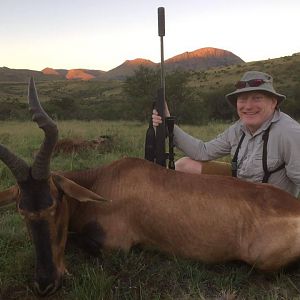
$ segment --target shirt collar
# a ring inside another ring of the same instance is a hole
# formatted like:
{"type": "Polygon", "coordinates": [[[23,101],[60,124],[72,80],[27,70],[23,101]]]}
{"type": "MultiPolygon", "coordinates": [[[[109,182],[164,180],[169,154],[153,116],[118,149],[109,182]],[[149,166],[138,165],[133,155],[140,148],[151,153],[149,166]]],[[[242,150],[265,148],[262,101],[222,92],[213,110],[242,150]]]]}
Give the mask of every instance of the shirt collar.
{"type": "Polygon", "coordinates": [[[240,125],[241,130],[246,134],[251,135],[252,137],[256,136],[260,134],[264,131],[273,123],[277,122],[280,118],[280,110],[278,109],[276,109],[273,115],[273,117],[265,121],[261,126],[255,133],[253,136],[246,127],[241,121],[241,120],[238,121],[240,125]]]}

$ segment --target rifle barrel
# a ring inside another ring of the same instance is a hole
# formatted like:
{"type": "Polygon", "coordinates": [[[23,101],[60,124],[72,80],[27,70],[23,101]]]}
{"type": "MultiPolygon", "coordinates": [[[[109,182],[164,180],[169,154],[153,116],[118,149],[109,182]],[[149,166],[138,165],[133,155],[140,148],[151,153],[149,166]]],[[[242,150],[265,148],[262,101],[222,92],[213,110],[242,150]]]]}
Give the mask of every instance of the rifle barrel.
{"type": "Polygon", "coordinates": [[[161,61],[160,65],[161,69],[161,88],[163,88],[164,92],[164,101],[165,99],[165,79],[164,60],[164,43],[163,38],[165,35],[165,12],[164,7],[159,7],[158,10],[158,34],[160,37],[160,45],[161,61]]]}

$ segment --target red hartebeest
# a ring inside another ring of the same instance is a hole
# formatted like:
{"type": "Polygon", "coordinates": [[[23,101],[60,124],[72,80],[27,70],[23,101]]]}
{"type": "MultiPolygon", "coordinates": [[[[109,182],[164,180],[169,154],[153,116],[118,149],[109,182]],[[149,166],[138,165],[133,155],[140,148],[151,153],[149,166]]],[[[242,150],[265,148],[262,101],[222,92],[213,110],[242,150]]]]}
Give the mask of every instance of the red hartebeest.
{"type": "Polygon", "coordinates": [[[45,139],[31,167],[1,145],[0,150],[0,158],[11,170],[17,181],[16,185],[0,194],[0,205],[16,201],[19,212],[24,218],[33,241],[36,254],[35,289],[38,295],[47,295],[56,291],[60,285],[65,270],[64,253],[68,230],[78,233],[90,251],[97,252],[100,248],[129,250],[132,246],[138,244],[151,245],[163,251],[210,263],[234,260],[242,260],[262,270],[275,270],[297,259],[300,255],[300,202],[289,194],[269,185],[244,182],[234,178],[223,176],[187,174],[166,169],[142,159],[134,158],[121,159],[108,165],[90,170],[61,173],[50,173],[49,167],[51,154],[57,140],[58,132],[57,127],[40,106],[32,78],[29,87],[29,105],[34,120],[45,133],[45,139]]]}

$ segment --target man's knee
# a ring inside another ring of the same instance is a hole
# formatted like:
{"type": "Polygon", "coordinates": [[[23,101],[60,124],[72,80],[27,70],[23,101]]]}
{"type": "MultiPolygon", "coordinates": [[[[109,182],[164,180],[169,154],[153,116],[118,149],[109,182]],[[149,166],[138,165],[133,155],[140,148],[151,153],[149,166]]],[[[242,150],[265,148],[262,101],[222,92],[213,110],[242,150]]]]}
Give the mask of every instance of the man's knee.
{"type": "Polygon", "coordinates": [[[175,170],[188,173],[197,174],[209,174],[220,175],[231,176],[231,166],[229,163],[217,161],[213,161],[203,162],[194,160],[188,157],[184,157],[176,161],[175,166],[175,170]]]}
{"type": "Polygon", "coordinates": [[[178,171],[189,173],[200,174],[202,173],[202,164],[200,161],[196,161],[188,157],[183,157],[176,161],[175,166],[175,170],[178,171]]]}

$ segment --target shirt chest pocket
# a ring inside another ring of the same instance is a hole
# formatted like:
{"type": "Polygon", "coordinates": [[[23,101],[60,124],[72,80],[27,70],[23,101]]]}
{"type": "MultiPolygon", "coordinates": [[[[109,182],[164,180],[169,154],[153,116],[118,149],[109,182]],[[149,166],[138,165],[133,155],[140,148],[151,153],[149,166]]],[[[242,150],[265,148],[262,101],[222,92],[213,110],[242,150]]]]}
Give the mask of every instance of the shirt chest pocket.
{"type": "MultiPolygon", "coordinates": [[[[263,158],[261,154],[254,156],[249,163],[248,167],[250,172],[251,174],[252,172],[252,176],[254,175],[263,177],[264,173],[263,166],[263,158]],[[252,171],[250,171],[251,170],[252,168],[252,171]]],[[[275,170],[281,165],[282,165],[282,161],[278,158],[274,157],[268,157],[267,162],[267,168],[269,172],[271,172],[275,170]]]]}

